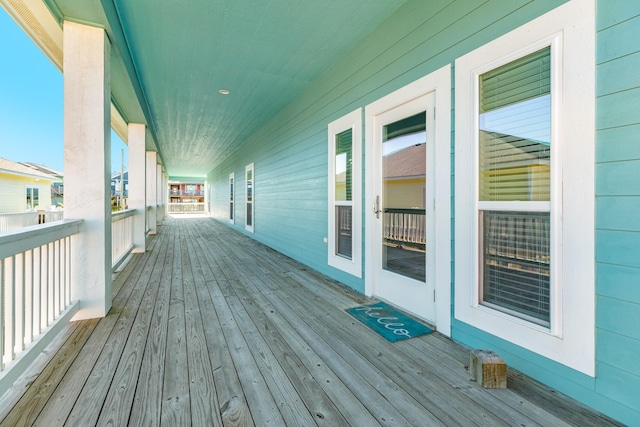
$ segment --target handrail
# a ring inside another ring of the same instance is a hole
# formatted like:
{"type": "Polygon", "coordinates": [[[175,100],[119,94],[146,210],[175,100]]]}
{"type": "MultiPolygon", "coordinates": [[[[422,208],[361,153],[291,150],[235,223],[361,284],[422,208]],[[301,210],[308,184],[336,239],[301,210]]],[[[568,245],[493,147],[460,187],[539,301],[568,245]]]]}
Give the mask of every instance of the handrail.
{"type": "Polygon", "coordinates": [[[83,220],[77,220],[67,219],[46,224],[30,226],[15,230],[11,230],[0,233],[0,259],[6,258],[35,248],[66,237],[78,233],[83,220]]]}
{"type": "Polygon", "coordinates": [[[62,220],[63,218],[63,210],[56,210],[54,211],[35,211],[15,213],[6,213],[0,214],[0,232],[27,227],[27,226],[36,225],[62,220]]]}
{"type": "Polygon", "coordinates": [[[136,213],[136,209],[127,209],[123,210],[112,212],[112,223],[113,223],[135,215],[136,213]]]}

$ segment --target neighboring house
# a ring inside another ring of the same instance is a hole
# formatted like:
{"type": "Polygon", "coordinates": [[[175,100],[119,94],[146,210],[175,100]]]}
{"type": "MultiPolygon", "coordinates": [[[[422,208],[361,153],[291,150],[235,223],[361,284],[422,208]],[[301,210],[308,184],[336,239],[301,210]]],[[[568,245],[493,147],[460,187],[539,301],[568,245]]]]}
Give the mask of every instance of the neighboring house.
{"type": "Polygon", "coordinates": [[[382,161],[384,181],[384,190],[387,195],[384,208],[401,209],[425,209],[426,165],[424,161],[426,157],[426,144],[422,143],[404,148],[383,156],[382,161]]]}
{"type": "Polygon", "coordinates": [[[112,197],[121,197],[121,196],[126,198],[128,195],[128,190],[129,186],[128,181],[128,170],[124,174],[120,173],[116,173],[112,174],[111,179],[111,193],[112,197]],[[120,182],[122,179],[125,188],[123,188],[120,182]]]}
{"type": "Polygon", "coordinates": [[[203,182],[191,181],[192,182],[178,181],[169,181],[168,187],[169,195],[169,203],[204,203],[205,193],[205,186],[203,182]]]}
{"type": "Polygon", "coordinates": [[[44,165],[40,165],[35,163],[27,162],[20,162],[20,164],[27,166],[36,170],[43,173],[50,175],[56,178],[56,181],[51,184],[51,204],[54,206],[62,206],[64,199],[64,176],[63,172],[57,170],[44,165]]]}
{"type": "Polygon", "coordinates": [[[52,183],[57,182],[58,178],[48,174],[39,171],[31,167],[2,158],[0,158],[0,213],[18,213],[37,210],[47,210],[52,206],[51,195],[51,189],[52,183]]]}

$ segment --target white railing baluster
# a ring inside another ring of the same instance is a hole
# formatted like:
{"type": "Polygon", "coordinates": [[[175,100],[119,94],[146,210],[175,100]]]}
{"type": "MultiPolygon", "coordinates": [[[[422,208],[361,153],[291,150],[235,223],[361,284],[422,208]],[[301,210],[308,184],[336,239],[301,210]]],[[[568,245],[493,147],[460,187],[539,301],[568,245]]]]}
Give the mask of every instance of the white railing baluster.
{"type": "Polygon", "coordinates": [[[33,274],[33,296],[34,294],[32,310],[33,311],[32,330],[32,339],[38,336],[42,330],[41,325],[41,302],[42,298],[41,285],[41,248],[36,246],[33,250],[34,269],[33,274]]]}
{"type": "Polygon", "coordinates": [[[15,327],[14,346],[14,354],[18,354],[24,349],[24,332],[25,316],[24,303],[25,299],[24,260],[24,253],[20,253],[15,255],[15,277],[14,300],[14,318],[16,323],[15,327]]]}
{"type": "Polygon", "coordinates": [[[54,251],[54,255],[56,262],[56,279],[54,283],[56,295],[54,310],[54,313],[58,313],[61,309],[60,281],[62,276],[61,272],[60,253],[60,240],[56,240],[53,244],[55,247],[54,251]]]}
{"type": "Polygon", "coordinates": [[[15,323],[14,299],[15,277],[15,257],[11,256],[5,262],[5,333],[5,345],[3,355],[3,366],[8,365],[13,358],[14,351],[15,323]]]}
{"type": "Polygon", "coordinates": [[[33,338],[32,330],[33,312],[33,251],[31,250],[25,252],[24,262],[25,266],[24,272],[25,284],[24,292],[25,290],[24,307],[23,305],[25,323],[24,321],[23,346],[25,347],[29,345],[33,338]]]}

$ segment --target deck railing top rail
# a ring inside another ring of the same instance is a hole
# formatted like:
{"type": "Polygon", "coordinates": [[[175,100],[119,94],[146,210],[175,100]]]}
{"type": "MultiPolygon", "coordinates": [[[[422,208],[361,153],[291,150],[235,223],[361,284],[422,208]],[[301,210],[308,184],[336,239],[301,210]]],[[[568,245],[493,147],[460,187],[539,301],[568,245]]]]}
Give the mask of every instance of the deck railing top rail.
{"type": "Polygon", "coordinates": [[[136,213],[136,209],[127,209],[123,210],[112,212],[112,222],[116,222],[135,215],[136,213]]]}
{"type": "Polygon", "coordinates": [[[66,220],[57,221],[46,224],[30,226],[14,230],[0,232],[0,260],[35,248],[77,233],[83,220],[76,220],[70,219],[66,220]]]}

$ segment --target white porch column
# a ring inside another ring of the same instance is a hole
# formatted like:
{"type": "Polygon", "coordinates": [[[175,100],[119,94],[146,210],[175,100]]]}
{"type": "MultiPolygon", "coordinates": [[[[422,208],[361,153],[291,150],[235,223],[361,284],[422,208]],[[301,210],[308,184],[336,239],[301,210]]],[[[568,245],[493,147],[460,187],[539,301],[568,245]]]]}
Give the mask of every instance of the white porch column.
{"type": "Polygon", "coordinates": [[[156,219],[157,203],[157,176],[156,178],[157,170],[157,153],[152,151],[146,151],[146,205],[151,208],[146,216],[147,220],[148,234],[157,234],[157,223],[156,219]]]}
{"type": "Polygon", "coordinates": [[[71,268],[71,298],[80,302],[80,310],[73,319],[85,319],[105,316],[112,304],[111,261],[111,208],[110,173],[111,165],[110,88],[109,63],[110,47],[104,29],[65,21],[63,32],[64,51],[63,55],[64,71],[64,122],[65,218],[84,220],[79,234],[72,237],[71,268]]]}
{"type": "Polygon", "coordinates": [[[146,159],[145,141],[146,126],[142,124],[136,124],[130,123],[128,127],[129,170],[129,195],[128,200],[129,208],[137,210],[133,220],[134,246],[133,252],[138,253],[145,252],[146,248],[146,159]]]}
{"type": "Polygon", "coordinates": [[[157,193],[156,197],[158,208],[156,214],[156,220],[158,225],[160,225],[163,219],[163,207],[164,209],[163,200],[163,176],[162,167],[161,163],[156,165],[157,193]]]}

